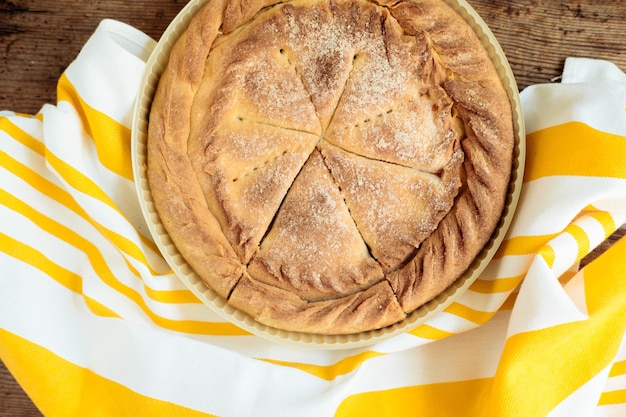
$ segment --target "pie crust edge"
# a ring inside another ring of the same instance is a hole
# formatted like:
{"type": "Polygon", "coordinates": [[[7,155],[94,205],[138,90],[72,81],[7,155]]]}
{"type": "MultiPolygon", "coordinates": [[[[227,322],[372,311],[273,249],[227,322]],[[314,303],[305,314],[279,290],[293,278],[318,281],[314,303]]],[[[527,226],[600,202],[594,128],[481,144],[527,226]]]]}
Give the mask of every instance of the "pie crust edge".
{"type": "Polygon", "coordinates": [[[384,293],[394,295],[390,301],[379,302],[379,313],[346,308],[349,296],[339,300],[331,308],[328,302],[303,304],[288,294],[277,294],[275,288],[262,288],[247,275],[236,254],[224,236],[216,219],[203,205],[204,198],[199,187],[190,186],[185,141],[192,97],[202,78],[201,68],[219,31],[251,18],[261,8],[270,4],[257,1],[248,2],[245,7],[236,7],[237,1],[211,0],[200,10],[172,49],[169,62],[162,75],[151,107],[147,150],[149,187],[159,216],[170,237],[185,260],[209,287],[235,307],[250,314],[263,324],[285,330],[330,334],[358,333],[394,324],[443,291],[465,272],[490,238],[500,219],[505,202],[511,171],[514,141],[511,107],[499,77],[483,45],[466,22],[446,5],[438,1],[407,1],[388,5],[406,32],[425,33],[437,52],[435,58],[447,71],[440,82],[444,89],[458,104],[459,115],[463,119],[467,136],[463,141],[465,183],[453,207],[434,233],[422,243],[415,257],[402,268],[388,275],[384,293]],[[244,301],[252,296],[264,300],[266,308],[247,307],[244,301]],[[473,59],[466,63],[449,58],[469,54],[473,59]],[[320,312],[334,309],[335,313],[325,313],[334,320],[321,320],[320,312]],[[283,306],[273,303],[279,296],[289,301],[283,306]],[[416,18],[415,7],[422,13],[416,18]],[[462,46],[454,39],[464,39],[462,46]]]}

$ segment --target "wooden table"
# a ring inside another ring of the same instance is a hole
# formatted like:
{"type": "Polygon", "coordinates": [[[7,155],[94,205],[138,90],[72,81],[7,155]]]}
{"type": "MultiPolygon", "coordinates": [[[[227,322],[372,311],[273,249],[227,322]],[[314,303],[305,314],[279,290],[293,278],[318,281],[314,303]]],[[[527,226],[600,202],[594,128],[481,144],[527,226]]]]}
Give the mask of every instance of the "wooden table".
{"type": "MultiPolygon", "coordinates": [[[[54,103],[56,99],[55,91],[57,79],[77,54],[101,19],[110,18],[123,21],[157,39],[171,20],[187,2],[180,0],[54,0],[0,0],[0,108],[26,113],[36,113],[44,103],[54,103]]],[[[520,90],[532,84],[550,82],[560,75],[565,58],[569,56],[601,58],[610,60],[626,71],[626,3],[622,0],[581,0],[577,1],[531,0],[510,1],[482,0],[468,0],[493,31],[504,49],[517,80],[520,90]]],[[[0,416],[42,416],[0,361],[0,416]]],[[[622,228],[589,256],[594,257],[626,232],[626,226],[622,228]]]]}

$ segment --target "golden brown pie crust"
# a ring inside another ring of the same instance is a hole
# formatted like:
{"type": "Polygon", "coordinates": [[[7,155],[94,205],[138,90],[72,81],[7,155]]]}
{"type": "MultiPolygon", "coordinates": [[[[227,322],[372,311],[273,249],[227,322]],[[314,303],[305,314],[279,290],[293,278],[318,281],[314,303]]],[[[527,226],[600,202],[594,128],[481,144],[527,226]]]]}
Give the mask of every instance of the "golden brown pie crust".
{"type": "Polygon", "coordinates": [[[161,222],[182,256],[209,288],[260,323],[282,330],[339,335],[378,329],[401,321],[410,313],[442,292],[466,271],[491,236],[501,218],[511,173],[514,138],[511,105],[489,55],[469,25],[444,2],[436,0],[369,1],[365,0],[211,0],[199,10],[172,49],[150,109],[147,151],[147,171],[151,194],[161,222]]]}

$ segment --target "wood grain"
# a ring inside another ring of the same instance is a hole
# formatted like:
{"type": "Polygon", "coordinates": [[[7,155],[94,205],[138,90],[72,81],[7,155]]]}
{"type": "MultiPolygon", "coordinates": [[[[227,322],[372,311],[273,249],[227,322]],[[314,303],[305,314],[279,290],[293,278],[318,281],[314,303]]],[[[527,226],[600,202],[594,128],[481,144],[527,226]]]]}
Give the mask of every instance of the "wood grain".
{"type": "Polygon", "coordinates": [[[499,41],[510,63],[517,80],[520,90],[532,84],[549,82],[560,75],[566,57],[586,57],[610,60],[624,70],[626,65],[626,3],[619,0],[608,1],[604,0],[571,1],[537,0],[509,1],[478,0],[469,0],[471,4],[486,22],[499,41]]]}
{"type": "MultiPolygon", "coordinates": [[[[56,99],[56,82],[61,74],[77,55],[83,45],[102,19],[109,18],[123,21],[157,39],[171,20],[185,5],[186,1],[166,0],[113,0],[109,1],[87,0],[0,0],[0,110],[6,109],[24,113],[36,113],[44,103],[54,103],[56,99]]],[[[560,75],[566,57],[571,56],[609,59],[626,71],[626,3],[621,0],[581,0],[577,1],[531,0],[509,1],[481,0],[468,0],[495,34],[509,60],[520,89],[536,83],[548,83],[560,75]]],[[[0,361],[0,417],[22,417],[42,416],[0,361]]],[[[622,227],[586,259],[592,259],[626,233],[626,227],[622,227]]]]}

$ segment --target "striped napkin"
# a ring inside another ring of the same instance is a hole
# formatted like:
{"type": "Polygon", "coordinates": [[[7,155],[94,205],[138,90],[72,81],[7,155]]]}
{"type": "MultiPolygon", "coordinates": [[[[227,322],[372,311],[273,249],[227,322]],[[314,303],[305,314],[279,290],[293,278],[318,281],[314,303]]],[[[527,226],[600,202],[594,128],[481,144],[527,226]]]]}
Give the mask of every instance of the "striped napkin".
{"type": "Polygon", "coordinates": [[[269,342],[247,333],[215,316],[174,276],[150,238],[136,198],[130,156],[132,106],[146,60],[156,43],[134,28],[105,19],[58,82],[58,104],[45,104],[36,116],[0,111],[0,357],[45,416],[346,416],[626,416],[626,239],[622,239],[580,271],[577,262],[626,221],[626,75],[608,61],[568,58],[560,84],[534,85],[521,93],[527,128],[527,166],[518,211],[502,247],[482,275],[459,300],[413,331],[369,347],[333,351],[298,349],[269,342]]]}

